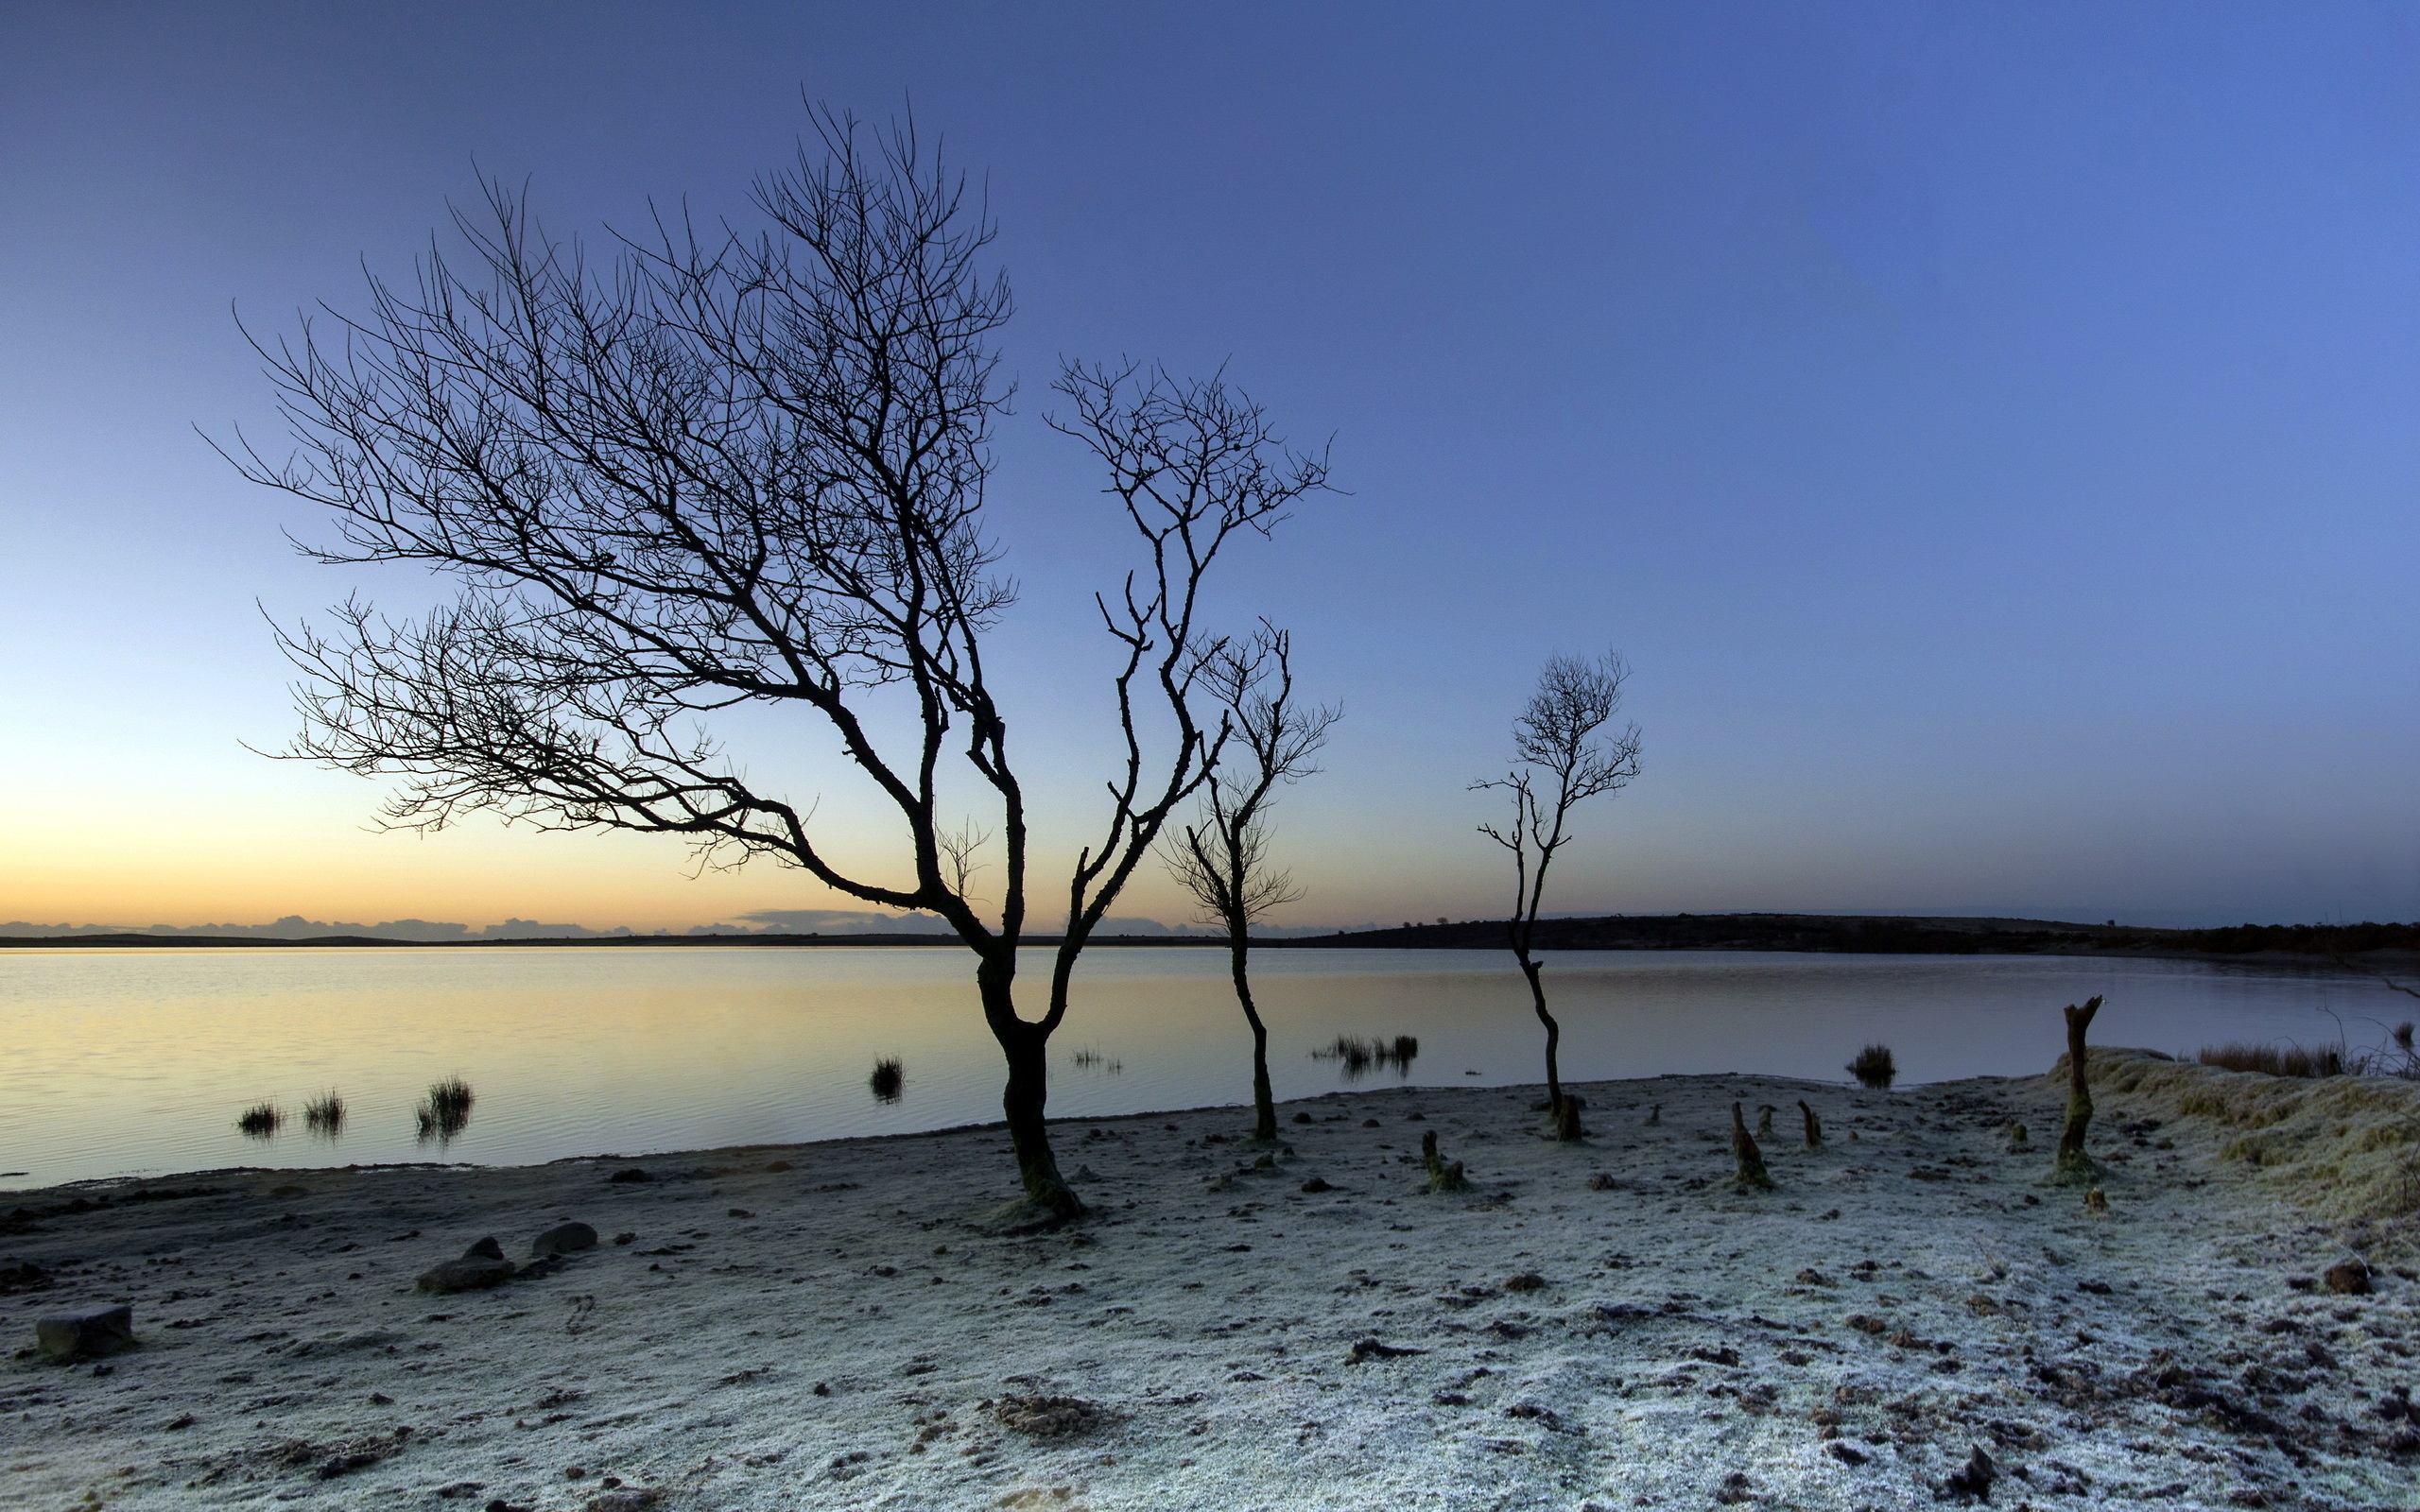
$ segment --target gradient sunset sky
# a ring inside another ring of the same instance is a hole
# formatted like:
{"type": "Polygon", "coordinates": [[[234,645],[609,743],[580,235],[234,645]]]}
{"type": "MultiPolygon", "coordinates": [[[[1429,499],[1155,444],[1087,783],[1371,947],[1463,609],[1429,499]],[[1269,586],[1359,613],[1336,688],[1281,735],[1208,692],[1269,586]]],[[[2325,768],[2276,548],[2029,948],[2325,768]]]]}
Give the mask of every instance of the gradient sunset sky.
{"type": "MultiPolygon", "coordinates": [[[[295,727],[268,629],[362,588],[408,608],[424,586],[311,566],[285,540],[324,533],[302,504],[243,484],[196,433],[278,442],[268,388],[233,319],[274,336],[314,301],[358,310],[364,266],[397,275],[485,172],[529,188],[553,231],[637,224],[652,199],[734,215],[804,128],[801,93],[880,120],[907,103],[989,187],[1020,310],[1005,344],[1026,395],[1003,435],[993,524],[1025,590],[1008,637],[1014,730],[1063,845],[1104,777],[1107,651],[1086,601],[1119,564],[1084,458],[1040,422],[1059,353],[1226,369],[1299,439],[1333,438],[1340,486],[1219,580],[1218,614],[1289,625],[1309,692],[1346,704],[1324,770],[1280,810],[1279,848],[1310,890],[1292,922],[1483,916],[1506,889],[1469,781],[1501,769],[1510,718],[1547,654],[1623,649],[1646,750],[1637,784],[1589,815],[1549,905],[1564,911],[1979,911],[2167,924],[2415,917],[2420,898],[2420,11],[2370,5],[222,5],[0,4],[0,920],[150,922],[527,918],[655,929],[845,902],[769,865],[695,877],[676,841],[467,829],[432,838],[368,833],[375,784],[260,756],[295,727]]],[[[734,744],[752,768],[811,797],[832,757],[818,730],[756,721],[734,744]]],[[[1150,877],[1115,911],[1182,920],[1171,888],[1150,877]]],[[[844,850],[880,854],[878,830],[832,812],[844,850]]]]}

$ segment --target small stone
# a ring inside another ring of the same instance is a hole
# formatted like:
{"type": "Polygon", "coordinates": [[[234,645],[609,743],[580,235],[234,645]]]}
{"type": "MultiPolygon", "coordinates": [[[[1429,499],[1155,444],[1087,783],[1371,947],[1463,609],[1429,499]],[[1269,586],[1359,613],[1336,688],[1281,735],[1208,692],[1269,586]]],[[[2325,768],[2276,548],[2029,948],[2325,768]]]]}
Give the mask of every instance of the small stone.
{"type": "Polygon", "coordinates": [[[606,1179],[612,1183],[639,1183],[649,1182],[655,1179],[652,1175],[641,1168],[635,1167],[627,1167],[616,1170],[606,1179]]]}
{"type": "Polygon", "coordinates": [[[95,1307],[41,1318],[36,1323],[36,1342],[42,1352],[53,1358],[70,1358],[81,1355],[106,1355],[134,1343],[130,1305],[95,1307]]]}
{"type": "Polygon", "coordinates": [[[595,1247],[598,1242],[597,1230],[584,1222],[571,1221],[561,1224],[540,1233],[532,1242],[530,1253],[535,1257],[563,1254],[595,1247]]]}
{"type": "Polygon", "coordinates": [[[624,1231],[616,1234],[612,1242],[618,1246],[628,1246],[635,1241],[637,1234],[633,1231],[624,1231]]]}
{"type": "Polygon", "coordinates": [[[505,1258],[499,1241],[493,1236],[487,1236],[468,1246],[461,1258],[467,1260],[477,1259],[501,1260],[505,1258]]]}
{"type": "Polygon", "coordinates": [[[1414,1348],[1391,1346],[1374,1337],[1367,1337],[1354,1343],[1347,1356],[1350,1362],[1357,1363],[1378,1358],[1392,1358],[1423,1354],[1426,1350],[1414,1348]]]}
{"type": "Polygon", "coordinates": [[[1952,1472],[1946,1479],[1945,1487],[1950,1493],[1962,1497],[1970,1497],[1988,1502],[1991,1485],[1998,1478],[1998,1472],[1993,1461],[1979,1445],[1972,1449],[1969,1460],[1960,1470],[1952,1472]]]}
{"type": "Polygon", "coordinates": [[[1365,1128],[1374,1128],[1381,1126],[1380,1121],[1375,1118],[1366,1118],[1360,1125],[1365,1128]]]}
{"type": "Polygon", "coordinates": [[[1835,1439],[1826,1443],[1824,1452],[1845,1466],[1854,1468],[1867,1464],[1870,1456],[1842,1440],[1835,1439]]]}
{"type": "Polygon", "coordinates": [[[566,1468],[563,1473],[566,1479],[575,1481],[584,1478],[588,1472],[584,1467],[575,1465],[566,1468]]]}
{"type": "Polygon", "coordinates": [[[728,1216],[740,1219],[752,1218],[755,1215],[753,1211],[743,1208],[735,1207],[728,1210],[728,1216]]]}
{"type": "Polygon", "coordinates": [[[1518,1273],[1507,1279],[1502,1287],[1507,1292],[1526,1293],[1543,1290],[1547,1284],[1546,1279],[1539,1273],[1533,1270],[1518,1273]]]}
{"type": "Polygon", "coordinates": [[[2368,1295],[2372,1290],[2371,1274],[2366,1264],[2357,1260],[2334,1265],[2325,1271],[2322,1278],[2328,1291],[2347,1295],[2368,1295]]]}
{"type": "Polygon", "coordinates": [[[1300,1125],[1307,1125],[1314,1122],[1312,1115],[1306,1111],[1301,1111],[1293,1115],[1291,1122],[1300,1125]]]}
{"type": "Polygon", "coordinates": [[[1318,1194],[1335,1190],[1332,1184],[1322,1177],[1314,1176],[1303,1182],[1299,1190],[1305,1194],[1318,1194]]]}
{"type": "Polygon", "coordinates": [[[1814,1286],[1830,1286],[1836,1284],[1833,1280],[1819,1271],[1810,1267],[1803,1269],[1797,1273],[1794,1279],[1799,1284],[1814,1286]]]}
{"type": "Polygon", "coordinates": [[[420,1291],[442,1294],[493,1287],[511,1279],[517,1273],[513,1263],[500,1258],[467,1257],[439,1264],[417,1277],[416,1285],[420,1291]]]}
{"type": "Polygon", "coordinates": [[[1599,1172],[1590,1175],[1586,1184],[1588,1189],[1594,1191],[1608,1191],[1616,1190],[1618,1185],[1616,1178],[1608,1173],[1599,1172]]]}
{"type": "Polygon", "coordinates": [[[42,1267],[31,1262],[14,1258],[0,1257],[0,1292],[35,1289],[47,1285],[50,1279],[42,1267]]]}

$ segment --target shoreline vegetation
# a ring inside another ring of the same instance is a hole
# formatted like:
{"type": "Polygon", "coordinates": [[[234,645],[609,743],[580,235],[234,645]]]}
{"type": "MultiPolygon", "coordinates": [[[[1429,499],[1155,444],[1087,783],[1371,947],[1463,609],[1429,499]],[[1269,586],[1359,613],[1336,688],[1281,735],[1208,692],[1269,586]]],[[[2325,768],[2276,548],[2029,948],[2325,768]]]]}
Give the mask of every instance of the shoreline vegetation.
{"type": "MultiPolygon", "coordinates": [[[[2050,954],[2226,958],[2255,955],[2314,958],[2420,955],[2420,922],[2340,925],[2245,925],[2210,929],[2173,929],[2002,918],[1735,913],[1614,916],[1539,919],[1534,950],[1717,951],[1904,954],[2050,954]]],[[[342,934],[283,939],[250,936],[164,936],[129,933],[0,936],[0,948],[379,948],[467,950],[677,948],[958,947],[956,936],[937,932],[665,935],[425,941],[342,934]]],[[[1254,950],[1378,949],[1506,950],[1503,920],[1481,919],[1288,937],[1253,936],[1254,950]]],[[[1095,936],[1089,944],[1109,947],[1222,949],[1227,936],[1214,933],[1095,936]]],[[[1025,949],[1056,946],[1059,937],[1028,936],[1019,942],[1025,949]]]]}
{"type": "Polygon", "coordinates": [[[1006,1126],[492,1167],[222,1170],[11,1193],[7,1307],[17,1317],[129,1308],[99,1366],[49,1364],[29,1348],[0,1366],[17,1490],[46,1504],[152,1509],[256,1500],[332,1508],[421,1501],[617,1512],[882,1506],[1311,1508],[1936,1505],[2406,1506],[2420,1435],[2409,1387],[2420,1326],[2411,1213],[2420,1086],[2273,1077],[2092,1046],[2091,1191],[2052,1184],[2050,1145],[2008,1138],[2012,1124],[2052,1129],[2072,1092],[2068,1068],[1887,1091],[1753,1074],[1586,1082],[1587,1139],[1537,1138],[1531,1088],[1349,1090],[1281,1104],[1284,1148],[1253,1158],[1247,1106],[1056,1120],[1088,1211],[1060,1228],[1011,1234],[989,1223],[1006,1126]],[[1806,1102],[1808,1138],[1767,1126],[1754,1182],[1731,1177],[1750,1114],[1806,1102]]]}

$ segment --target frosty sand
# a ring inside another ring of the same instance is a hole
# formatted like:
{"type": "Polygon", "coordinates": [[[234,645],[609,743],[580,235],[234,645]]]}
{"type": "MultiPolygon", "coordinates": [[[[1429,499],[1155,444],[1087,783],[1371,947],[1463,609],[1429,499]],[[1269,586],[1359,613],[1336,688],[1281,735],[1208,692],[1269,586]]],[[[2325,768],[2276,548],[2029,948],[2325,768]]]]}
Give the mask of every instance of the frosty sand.
{"type": "Polygon", "coordinates": [[[48,1279],[6,1300],[13,1348],[32,1345],[35,1318],[97,1303],[131,1304],[137,1347],[66,1365],[18,1349],[0,1388],[0,1466],[10,1501],[60,1508],[299,1503],[305,1506],[1098,1508],[1881,1507],[1988,1498],[1993,1505],[2407,1506],[2420,1466],[2413,1348],[2419,1291],[2394,1232],[2355,1220],[2409,1161],[2412,1088],[2298,1083],[2095,1052],[2106,1215],[2042,1177],[2065,1091],[2061,1078],[1983,1079],[1881,1092],[1765,1077],[1695,1076],[1581,1086],[1594,1137],[1578,1146],[1536,1139],[1531,1090],[1400,1090],[1336,1094],[1282,1108],[1288,1154],[1257,1170],[1245,1108],[1063,1122],[1055,1136],[1093,1215],[1055,1232],[987,1235],[1007,1141],[998,1129],[518,1168],[233,1172],[29,1193],[2,1246],[48,1279]],[[567,1220],[592,1224],[605,1242],[490,1289],[432,1296],[413,1279],[487,1234],[526,1262],[533,1235],[567,1220]],[[1734,1190],[1732,1103],[1784,1108],[1762,1150],[1775,1191],[1734,1190]],[[1428,1194],[1417,1150],[1426,1131],[1469,1169],[1469,1192],[1428,1194]],[[1823,1116],[1826,1143],[1801,1147],[1798,1099],[1823,1116]],[[2009,1122],[2031,1125],[2031,1150],[2008,1150],[2009,1122]]]}

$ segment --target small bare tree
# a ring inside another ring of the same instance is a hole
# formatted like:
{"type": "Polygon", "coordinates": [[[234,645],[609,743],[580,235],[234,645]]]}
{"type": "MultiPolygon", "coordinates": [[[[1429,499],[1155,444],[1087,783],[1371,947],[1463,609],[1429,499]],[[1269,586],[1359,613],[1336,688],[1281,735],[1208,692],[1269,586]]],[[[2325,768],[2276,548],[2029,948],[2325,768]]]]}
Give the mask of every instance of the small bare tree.
{"type": "Polygon", "coordinates": [[[1011,313],[1006,280],[983,266],[994,224],[908,123],[870,140],[852,119],[821,110],[793,166],[758,181],[755,232],[664,221],[598,260],[543,235],[514,195],[490,184],[484,216],[456,215],[472,253],[467,271],[432,250],[410,289],[372,281],[368,315],[260,349],[295,437],[295,454],[273,463],[240,440],[233,458],[248,477],[328,508],[337,540],[308,552],[327,564],[413,562],[457,581],[458,599],[417,621],[392,622],[350,600],[332,629],[282,631],[306,728],[287,754],[400,782],[382,816],[391,826],[435,831],[478,811],[548,829],[679,833],[722,865],[766,857],[866,903],[938,914],[974,953],[981,1010],[1008,1062],[1003,1105],[1032,1221],[1083,1211],[1056,1166],[1046,1130],[1046,1043],[1064,1017],[1077,956],[1164,828],[1216,767],[1224,729],[1195,717],[1200,673],[1224,647],[1200,629],[1200,593],[1212,562],[1238,531],[1266,532],[1327,476],[1324,458],[1288,451],[1256,405],[1218,379],[1184,383],[1156,370],[1064,366],[1055,387],[1071,409],[1050,422],[1092,451],[1145,559],[1098,608],[1115,646],[1107,690],[1118,728],[1105,818],[1065,875],[1047,995],[1038,1018],[1020,1014],[1013,986],[1031,903],[1028,807],[986,658],[986,638],[1014,596],[982,519],[994,425],[1010,397],[991,337],[1011,313]],[[752,782],[702,726],[708,715],[747,705],[795,712],[828,737],[894,825],[890,867],[843,863],[818,836],[815,812],[752,782]],[[999,836],[996,911],[977,909],[968,880],[991,833],[999,836]]]}
{"type": "Polygon", "coordinates": [[[1514,724],[1515,761],[1506,777],[1471,783],[1472,790],[1497,790],[1509,795],[1514,812],[1508,823],[1480,825],[1482,833],[1510,851],[1515,867],[1513,904],[1508,922],[1508,941],[1530,990],[1534,1009],[1547,1033],[1545,1055],[1550,1120],[1558,1139],[1577,1139],[1583,1133],[1578,1110],[1562,1091],[1558,1057],[1561,1026],[1549,1009],[1533,945],[1549,867],[1571,837],[1569,816],[1582,801],[1619,791],[1637,775],[1641,734],[1634,722],[1615,732],[1607,728],[1619,709],[1629,668],[1616,651],[1595,661],[1560,655],[1547,662],[1536,689],[1514,724]]]}
{"type": "Polygon", "coordinates": [[[1269,814],[1279,789],[1316,772],[1312,761],[1342,711],[1331,706],[1305,706],[1296,700],[1290,663],[1290,636],[1264,622],[1250,643],[1228,646],[1206,662],[1202,681],[1223,708],[1229,739],[1219,765],[1199,790],[1200,818],[1165,847],[1169,872],[1201,909],[1201,920],[1227,931],[1233,986],[1253,1039],[1254,1138],[1273,1143],[1278,1131],[1267,1056],[1268,1032],[1252,992],[1248,966],[1251,924],[1269,911],[1305,897],[1288,871],[1274,868],[1269,857],[1269,814]]]}

